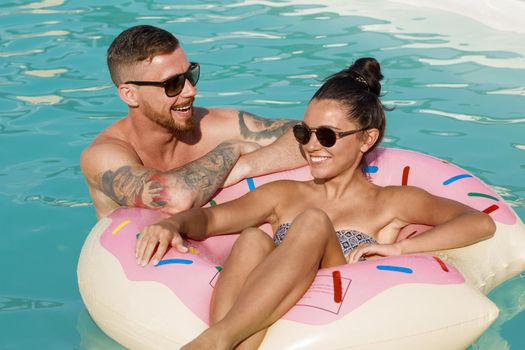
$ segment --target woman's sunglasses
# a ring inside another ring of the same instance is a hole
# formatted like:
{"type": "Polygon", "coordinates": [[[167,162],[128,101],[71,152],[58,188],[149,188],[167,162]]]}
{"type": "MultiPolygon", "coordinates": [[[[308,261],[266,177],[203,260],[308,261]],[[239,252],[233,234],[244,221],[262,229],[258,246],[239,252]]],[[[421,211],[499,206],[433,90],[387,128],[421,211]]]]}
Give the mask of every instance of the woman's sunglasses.
{"type": "Polygon", "coordinates": [[[191,61],[189,68],[185,73],[173,76],[161,82],[145,81],[126,81],[125,84],[132,84],[142,86],[156,86],[163,87],[166,95],[169,97],[173,97],[179,95],[184,87],[186,80],[189,80],[192,85],[195,86],[199,80],[200,74],[200,64],[191,61]]]}
{"type": "Polygon", "coordinates": [[[367,129],[352,130],[343,132],[337,132],[328,127],[310,128],[304,124],[298,124],[293,127],[293,133],[296,139],[300,144],[305,145],[310,141],[311,135],[313,133],[315,133],[316,137],[320,144],[324,147],[331,147],[335,144],[337,139],[357,133],[367,129]]]}

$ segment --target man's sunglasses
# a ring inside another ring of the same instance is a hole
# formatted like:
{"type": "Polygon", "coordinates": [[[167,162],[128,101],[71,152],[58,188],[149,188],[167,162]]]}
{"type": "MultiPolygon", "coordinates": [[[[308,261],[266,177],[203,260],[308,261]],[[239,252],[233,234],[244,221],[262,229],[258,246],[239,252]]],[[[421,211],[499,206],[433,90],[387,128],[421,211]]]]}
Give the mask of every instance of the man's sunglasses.
{"type": "Polygon", "coordinates": [[[296,139],[300,144],[305,145],[310,141],[311,135],[313,133],[315,133],[316,137],[320,144],[324,147],[331,147],[335,144],[337,139],[357,133],[367,129],[352,130],[343,132],[337,132],[328,127],[310,128],[304,124],[298,124],[293,127],[293,133],[296,139]]]}
{"type": "Polygon", "coordinates": [[[189,68],[185,73],[176,75],[165,80],[160,82],[146,81],[126,81],[125,84],[132,84],[142,86],[156,86],[163,87],[166,95],[169,97],[174,97],[181,93],[181,92],[184,87],[186,80],[189,80],[192,85],[195,86],[199,80],[200,74],[200,64],[191,61],[189,68]]]}

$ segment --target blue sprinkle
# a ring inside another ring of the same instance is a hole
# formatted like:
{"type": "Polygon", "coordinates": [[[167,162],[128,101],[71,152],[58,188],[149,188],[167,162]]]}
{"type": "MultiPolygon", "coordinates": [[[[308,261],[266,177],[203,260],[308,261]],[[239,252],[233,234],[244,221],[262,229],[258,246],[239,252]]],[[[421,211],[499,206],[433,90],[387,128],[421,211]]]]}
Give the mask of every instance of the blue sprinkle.
{"type": "Polygon", "coordinates": [[[472,175],[466,174],[463,174],[459,175],[452,177],[447,180],[443,182],[443,185],[449,185],[449,184],[461,179],[465,178],[469,178],[473,176],[472,175]]]}
{"type": "Polygon", "coordinates": [[[377,173],[378,171],[378,167],[376,166],[369,166],[365,167],[364,171],[367,173],[377,173]]]}
{"type": "Polygon", "coordinates": [[[192,260],[184,259],[166,259],[158,262],[155,266],[158,266],[170,264],[184,264],[188,265],[193,263],[193,261],[192,260]]]}
{"type": "Polygon", "coordinates": [[[254,178],[247,178],[246,180],[250,191],[251,191],[255,189],[255,185],[253,179],[254,178]]]}
{"type": "Polygon", "coordinates": [[[413,273],[413,270],[409,268],[397,266],[381,265],[377,265],[376,267],[378,270],[389,271],[405,273],[409,274],[413,273]]]}

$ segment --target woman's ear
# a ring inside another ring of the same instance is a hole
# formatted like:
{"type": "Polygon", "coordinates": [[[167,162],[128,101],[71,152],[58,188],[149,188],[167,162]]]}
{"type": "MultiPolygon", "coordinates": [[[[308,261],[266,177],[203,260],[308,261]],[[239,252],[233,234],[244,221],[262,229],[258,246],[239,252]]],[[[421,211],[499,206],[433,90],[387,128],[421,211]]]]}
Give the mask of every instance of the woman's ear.
{"type": "Polygon", "coordinates": [[[361,148],[360,147],[361,152],[366,153],[370,148],[374,146],[374,145],[377,141],[379,136],[379,130],[375,128],[364,130],[362,143],[361,148]]]}
{"type": "Polygon", "coordinates": [[[130,84],[127,84],[123,83],[118,86],[118,93],[121,99],[130,107],[136,107],[139,105],[136,87],[130,84]]]}

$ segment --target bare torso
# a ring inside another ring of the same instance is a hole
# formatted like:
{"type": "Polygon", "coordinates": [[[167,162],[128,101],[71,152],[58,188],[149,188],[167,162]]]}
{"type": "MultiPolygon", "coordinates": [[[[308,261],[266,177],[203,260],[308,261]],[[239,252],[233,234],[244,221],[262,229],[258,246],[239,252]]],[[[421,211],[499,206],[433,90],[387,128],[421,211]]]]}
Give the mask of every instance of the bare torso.
{"type": "Polygon", "coordinates": [[[385,199],[389,191],[394,191],[395,187],[382,187],[369,183],[357,191],[348,191],[344,195],[332,198],[326,192],[324,186],[316,184],[312,181],[303,182],[289,181],[282,181],[275,184],[275,188],[268,192],[276,192],[280,194],[273,214],[269,220],[274,231],[283,223],[291,223],[301,213],[308,209],[315,208],[323,210],[330,218],[335,230],[351,229],[365,233],[382,243],[389,243],[394,242],[399,231],[406,223],[396,220],[385,199]]]}
{"type": "MultiPolygon", "coordinates": [[[[108,192],[119,190],[122,198],[129,192],[127,205],[140,206],[142,204],[134,202],[132,197],[143,196],[143,190],[136,187],[145,185],[138,182],[131,184],[138,176],[152,170],[166,172],[182,167],[205,156],[224,141],[254,141],[264,146],[272,142],[288,128],[290,120],[273,120],[269,126],[264,119],[232,109],[209,109],[194,107],[192,118],[195,126],[192,130],[178,133],[170,132],[150,119],[138,113],[128,115],[105,129],[83,153],[81,164],[98,217],[104,215],[124,204],[115,200],[116,195],[109,195],[102,181],[105,175],[112,175],[127,166],[133,174],[133,179],[124,181],[118,190],[112,189],[108,192]]],[[[170,190],[177,191],[176,185],[170,183],[170,190]]],[[[221,164],[217,161],[215,169],[220,170],[221,164]]]]}

